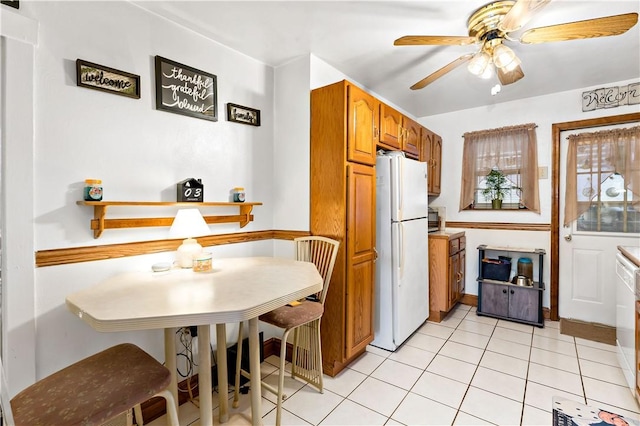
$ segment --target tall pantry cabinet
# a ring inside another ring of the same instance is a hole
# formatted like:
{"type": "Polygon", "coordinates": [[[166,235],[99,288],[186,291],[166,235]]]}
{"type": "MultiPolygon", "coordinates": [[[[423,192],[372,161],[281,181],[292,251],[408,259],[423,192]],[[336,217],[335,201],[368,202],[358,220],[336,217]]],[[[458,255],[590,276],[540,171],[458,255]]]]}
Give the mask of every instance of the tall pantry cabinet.
{"type": "Polygon", "coordinates": [[[310,230],[313,235],[323,235],[341,242],[325,304],[325,309],[321,323],[323,367],[325,373],[333,377],[350,362],[362,353],[374,337],[373,321],[375,285],[375,200],[376,182],[375,178],[376,142],[379,137],[379,101],[346,80],[311,91],[311,99],[310,230]]]}

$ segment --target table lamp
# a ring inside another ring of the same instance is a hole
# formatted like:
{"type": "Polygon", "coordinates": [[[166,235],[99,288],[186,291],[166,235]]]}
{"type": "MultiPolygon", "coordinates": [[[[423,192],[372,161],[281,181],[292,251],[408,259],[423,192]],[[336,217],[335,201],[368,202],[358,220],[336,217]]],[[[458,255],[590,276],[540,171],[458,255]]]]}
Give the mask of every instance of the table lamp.
{"type": "Polygon", "coordinates": [[[206,235],[210,234],[210,230],[199,210],[195,209],[182,209],[178,210],[170,229],[169,233],[171,238],[186,238],[178,248],[176,258],[178,265],[182,268],[191,268],[193,264],[193,255],[202,252],[202,246],[192,237],[206,235]]]}

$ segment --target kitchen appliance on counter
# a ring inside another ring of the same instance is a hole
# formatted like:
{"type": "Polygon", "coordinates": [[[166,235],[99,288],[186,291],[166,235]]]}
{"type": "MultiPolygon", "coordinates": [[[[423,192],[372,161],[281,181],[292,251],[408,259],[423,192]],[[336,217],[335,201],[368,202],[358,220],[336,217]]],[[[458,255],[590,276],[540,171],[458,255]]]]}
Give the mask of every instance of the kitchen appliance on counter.
{"type": "Polygon", "coordinates": [[[637,371],[635,358],[636,354],[636,288],[635,277],[640,268],[620,251],[616,254],[616,336],[617,358],[624,375],[632,394],[636,395],[636,377],[637,371]]]}
{"type": "Polygon", "coordinates": [[[445,227],[446,207],[428,207],[428,232],[430,233],[432,232],[445,231],[445,227]]]}
{"type": "Polygon", "coordinates": [[[378,256],[376,263],[376,303],[374,317],[374,327],[375,333],[372,345],[388,350],[394,351],[419,327],[425,322],[429,315],[428,232],[427,168],[425,163],[405,158],[402,154],[397,152],[378,155],[376,163],[376,233],[378,256]]]}
{"type": "Polygon", "coordinates": [[[436,232],[440,230],[440,221],[439,214],[438,210],[430,207],[428,207],[428,232],[430,233],[432,232],[436,232]]]}

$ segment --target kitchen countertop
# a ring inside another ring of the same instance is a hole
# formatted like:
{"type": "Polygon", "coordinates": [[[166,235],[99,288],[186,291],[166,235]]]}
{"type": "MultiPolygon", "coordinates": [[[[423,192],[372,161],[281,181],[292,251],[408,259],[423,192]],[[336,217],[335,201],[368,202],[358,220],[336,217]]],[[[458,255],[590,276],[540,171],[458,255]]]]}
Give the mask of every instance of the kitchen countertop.
{"type": "Polygon", "coordinates": [[[618,250],[631,261],[637,266],[640,267],[640,247],[621,246],[617,246],[618,250]]]}
{"type": "Polygon", "coordinates": [[[462,236],[466,233],[463,231],[456,231],[454,232],[445,230],[441,230],[439,231],[427,233],[429,237],[454,239],[462,236]]]}

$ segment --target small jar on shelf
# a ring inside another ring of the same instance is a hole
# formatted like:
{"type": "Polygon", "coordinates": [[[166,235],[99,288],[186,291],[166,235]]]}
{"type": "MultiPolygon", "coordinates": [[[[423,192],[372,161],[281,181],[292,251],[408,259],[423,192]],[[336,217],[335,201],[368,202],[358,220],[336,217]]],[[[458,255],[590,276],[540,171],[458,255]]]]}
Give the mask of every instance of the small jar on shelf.
{"type": "Polygon", "coordinates": [[[86,179],[84,189],[84,201],[101,201],[103,194],[102,181],[98,179],[86,179]]]}
{"type": "Polygon", "coordinates": [[[233,190],[233,201],[236,202],[244,202],[245,200],[245,191],[243,187],[235,187],[233,190]]]}

